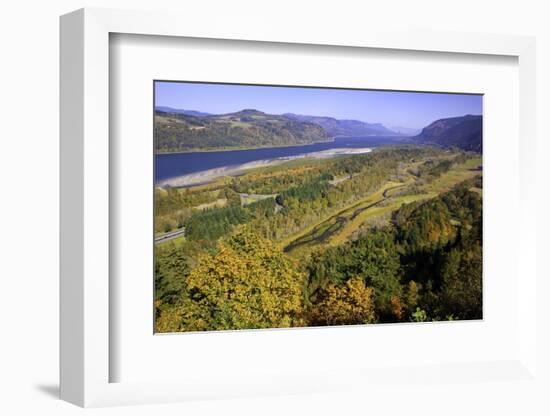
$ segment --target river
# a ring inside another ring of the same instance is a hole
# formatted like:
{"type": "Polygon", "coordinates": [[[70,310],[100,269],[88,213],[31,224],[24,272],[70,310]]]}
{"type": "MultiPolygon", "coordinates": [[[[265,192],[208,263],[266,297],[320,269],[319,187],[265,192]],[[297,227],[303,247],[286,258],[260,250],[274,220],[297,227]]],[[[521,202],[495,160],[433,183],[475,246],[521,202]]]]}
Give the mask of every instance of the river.
{"type": "Polygon", "coordinates": [[[155,183],[160,186],[189,186],[207,182],[221,176],[241,174],[243,170],[301,157],[329,157],[341,154],[361,153],[377,146],[402,143],[402,138],[369,136],[367,137],[339,137],[329,142],[323,142],[306,145],[296,146],[263,148],[240,150],[176,153],[155,155],[155,183]]]}

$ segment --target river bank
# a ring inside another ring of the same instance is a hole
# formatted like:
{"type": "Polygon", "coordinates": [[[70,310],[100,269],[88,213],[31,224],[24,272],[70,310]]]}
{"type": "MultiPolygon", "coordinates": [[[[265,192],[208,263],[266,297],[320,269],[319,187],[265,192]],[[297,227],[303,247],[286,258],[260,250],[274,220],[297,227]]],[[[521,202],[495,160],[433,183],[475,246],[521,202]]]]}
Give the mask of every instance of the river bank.
{"type": "Polygon", "coordinates": [[[264,159],[238,164],[209,169],[160,181],[156,185],[160,187],[186,187],[208,183],[222,176],[239,176],[252,169],[278,165],[287,162],[291,160],[307,158],[320,159],[349,155],[363,154],[371,152],[372,148],[336,148],[289,156],[284,156],[271,159],[264,159]]]}

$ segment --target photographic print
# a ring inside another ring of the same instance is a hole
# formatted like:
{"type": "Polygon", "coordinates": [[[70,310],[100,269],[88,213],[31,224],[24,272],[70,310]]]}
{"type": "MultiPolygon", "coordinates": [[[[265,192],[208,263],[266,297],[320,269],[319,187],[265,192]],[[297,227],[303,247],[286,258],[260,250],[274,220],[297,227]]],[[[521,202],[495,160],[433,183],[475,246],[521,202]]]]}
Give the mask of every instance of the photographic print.
{"type": "Polygon", "coordinates": [[[482,319],[482,155],[483,95],[473,94],[163,81],[154,81],[154,282],[155,332],[159,333],[445,321],[482,319]]]}

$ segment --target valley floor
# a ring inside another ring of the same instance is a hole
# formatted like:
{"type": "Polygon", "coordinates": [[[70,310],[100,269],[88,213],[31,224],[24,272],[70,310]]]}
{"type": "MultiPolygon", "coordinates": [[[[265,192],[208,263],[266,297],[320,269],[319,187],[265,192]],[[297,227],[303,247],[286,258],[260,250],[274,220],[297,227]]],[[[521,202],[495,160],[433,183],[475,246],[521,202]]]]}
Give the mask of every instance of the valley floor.
{"type": "MultiPolygon", "coordinates": [[[[367,154],[347,155],[330,159],[302,159],[253,168],[241,175],[220,177],[207,184],[181,188],[155,189],[155,240],[156,246],[155,291],[158,322],[157,329],[162,332],[213,329],[237,329],[237,323],[226,323],[221,315],[205,327],[197,326],[201,320],[186,324],[182,317],[191,314],[217,314],[217,307],[206,307],[191,296],[197,290],[212,290],[226,278],[234,284],[242,278],[251,299],[266,288],[252,280],[271,272],[253,269],[265,261],[257,257],[267,252],[281,274],[272,275],[274,279],[296,279],[296,290],[305,291],[292,300],[297,309],[281,317],[278,323],[242,323],[245,328],[314,325],[341,321],[325,315],[327,296],[345,296],[362,293],[369,305],[362,318],[346,318],[342,323],[415,321],[479,317],[478,282],[481,271],[465,271],[473,280],[468,306],[453,303],[456,296],[467,296],[459,293],[447,294],[442,282],[448,271],[423,270],[425,259],[419,255],[429,248],[430,263],[445,265],[455,251],[465,258],[477,258],[482,237],[464,240],[474,229],[480,233],[482,184],[481,155],[424,147],[405,146],[381,148],[367,154]],[[382,256],[363,272],[359,272],[370,260],[364,259],[357,265],[350,264],[365,255],[382,256]],[[241,262],[251,262],[232,278],[226,275],[241,262]],[[378,267],[387,280],[370,280],[369,274],[378,267]],[[246,250],[232,260],[224,258],[235,250],[246,250]],[[353,255],[356,245],[372,245],[353,255]],[[361,285],[354,281],[365,272],[361,285]],[[193,288],[196,281],[205,288],[193,288]]],[[[247,317],[247,306],[240,305],[237,309],[247,317]]]]}

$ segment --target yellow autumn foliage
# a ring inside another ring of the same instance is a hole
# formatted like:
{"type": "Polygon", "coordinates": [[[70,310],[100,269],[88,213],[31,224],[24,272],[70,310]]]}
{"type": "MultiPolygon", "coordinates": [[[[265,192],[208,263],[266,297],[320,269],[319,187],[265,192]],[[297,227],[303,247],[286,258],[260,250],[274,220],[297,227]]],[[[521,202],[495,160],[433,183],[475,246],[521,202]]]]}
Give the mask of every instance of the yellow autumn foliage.
{"type": "Polygon", "coordinates": [[[213,255],[205,255],[200,258],[198,264],[187,278],[186,285],[187,296],[180,305],[169,310],[162,311],[157,323],[157,332],[270,328],[278,328],[302,325],[303,292],[302,287],[305,278],[303,274],[297,271],[294,264],[278,249],[269,241],[244,228],[235,235],[219,243],[217,253],[213,255]]]}
{"type": "Polygon", "coordinates": [[[168,308],[160,311],[160,315],[158,317],[155,322],[155,332],[165,333],[170,332],[180,332],[182,329],[181,323],[182,313],[181,309],[176,307],[168,308]]]}
{"type": "Polygon", "coordinates": [[[374,292],[372,288],[365,286],[363,279],[356,277],[349,279],[343,286],[337,286],[333,284],[329,285],[325,290],[320,301],[311,310],[309,316],[310,325],[342,325],[374,323],[376,318],[375,315],[374,292]]]}

